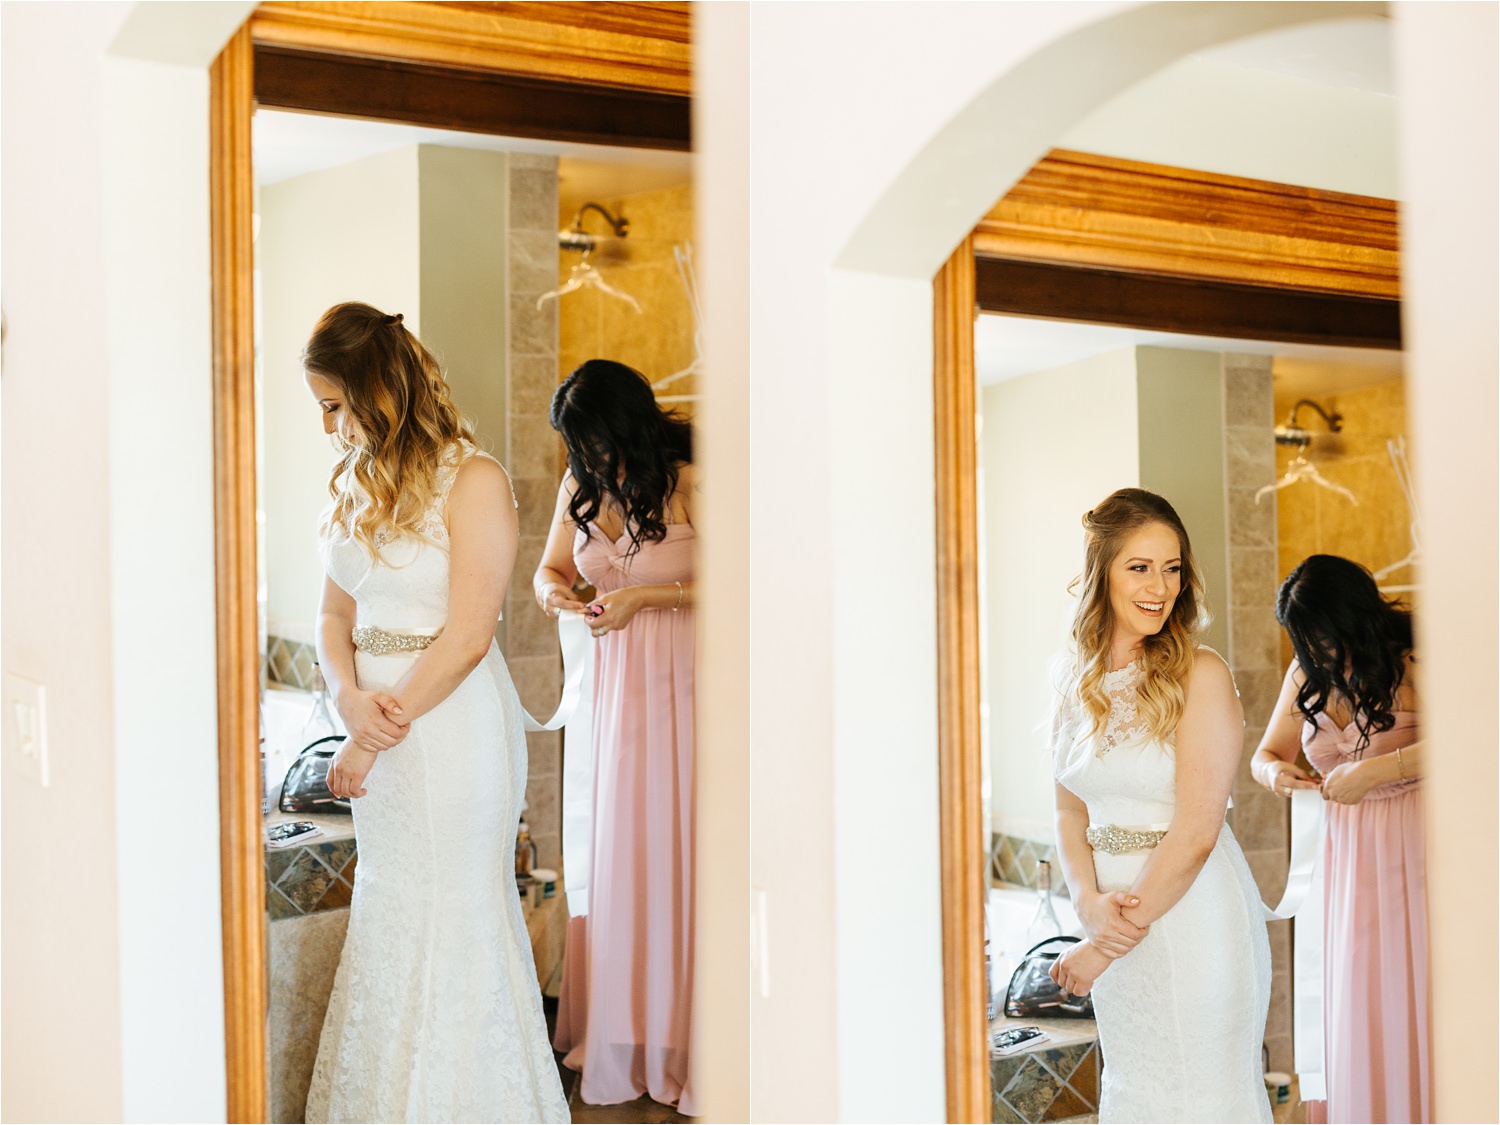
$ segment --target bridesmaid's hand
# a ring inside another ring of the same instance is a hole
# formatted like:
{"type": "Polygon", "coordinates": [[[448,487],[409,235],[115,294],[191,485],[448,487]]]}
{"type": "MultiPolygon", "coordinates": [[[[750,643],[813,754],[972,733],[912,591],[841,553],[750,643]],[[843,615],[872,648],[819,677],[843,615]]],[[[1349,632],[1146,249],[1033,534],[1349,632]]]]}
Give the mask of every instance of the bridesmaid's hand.
{"type": "Polygon", "coordinates": [[[623,588],[597,599],[586,607],[584,611],[594,636],[600,637],[609,632],[617,631],[626,627],[639,610],[645,607],[644,588],[638,586],[623,588]]]}
{"type": "Polygon", "coordinates": [[[1376,782],[1375,778],[1362,768],[1366,762],[1344,762],[1335,767],[1325,775],[1321,788],[1325,800],[1351,805],[1360,803],[1376,782]]]}
{"type": "Polygon", "coordinates": [[[346,740],[334,757],[327,775],[327,786],[334,796],[344,798],[360,798],[368,792],[362,785],[378,757],[376,753],[361,749],[346,740]]]}
{"type": "Polygon", "coordinates": [[[557,617],[562,610],[581,612],[586,608],[584,603],[573,597],[571,589],[560,582],[547,582],[535,587],[535,592],[539,606],[550,617],[557,617]]]}
{"type": "Polygon", "coordinates": [[[1139,905],[1139,898],[1125,891],[1082,895],[1077,904],[1077,913],[1088,941],[1098,951],[1110,957],[1118,957],[1130,952],[1149,931],[1149,927],[1140,927],[1122,915],[1124,909],[1139,905]]]}
{"type": "Polygon", "coordinates": [[[1285,798],[1289,798],[1295,789],[1319,789],[1319,782],[1293,762],[1277,760],[1253,772],[1252,776],[1261,785],[1277,796],[1285,798]]]}
{"type": "Polygon", "coordinates": [[[400,720],[402,711],[397,701],[385,692],[350,689],[341,692],[336,700],[336,707],[348,733],[348,742],[368,752],[373,753],[389,749],[403,740],[409,729],[409,724],[400,720]]]}
{"type": "Polygon", "coordinates": [[[1071,995],[1082,997],[1088,994],[1096,980],[1109,966],[1111,959],[1087,941],[1074,945],[1053,963],[1049,973],[1054,982],[1071,995]]]}

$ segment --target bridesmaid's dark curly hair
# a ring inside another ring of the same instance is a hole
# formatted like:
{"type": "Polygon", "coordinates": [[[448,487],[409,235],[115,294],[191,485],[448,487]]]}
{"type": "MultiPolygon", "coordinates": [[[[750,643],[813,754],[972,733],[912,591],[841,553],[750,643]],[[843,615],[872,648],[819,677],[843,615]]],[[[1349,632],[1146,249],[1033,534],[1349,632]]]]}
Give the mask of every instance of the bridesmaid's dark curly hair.
{"type": "Polygon", "coordinates": [[[1359,736],[1356,751],[1362,753],[1375,733],[1393,728],[1395,704],[1406,670],[1405,659],[1414,647],[1411,614],[1400,602],[1382,597],[1371,574],[1361,565],[1337,555],[1312,555],[1296,566],[1284,580],[1277,594],[1276,617],[1288,634],[1305,681],[1298,690],[1296,706],[1306,721],[1312,723],[1334,697],[1348,701],[1359,736]]]}
{"type": "Polygon", "coordinates": [[[550,423],[563,439],[576,489],[568,507],[570,518],[592,536],[604,497],[609,496],[620,510],[631,541],[626,557],[633,556],[645,542],[660,541],[666,536],[668,503],[677,486],[680,465],[692,462],[692,431],[690,421],[658,406],[647,378],[632,368],[612,360],[592,359],[579,366],[560,384],[551,401],[550,423]]]}

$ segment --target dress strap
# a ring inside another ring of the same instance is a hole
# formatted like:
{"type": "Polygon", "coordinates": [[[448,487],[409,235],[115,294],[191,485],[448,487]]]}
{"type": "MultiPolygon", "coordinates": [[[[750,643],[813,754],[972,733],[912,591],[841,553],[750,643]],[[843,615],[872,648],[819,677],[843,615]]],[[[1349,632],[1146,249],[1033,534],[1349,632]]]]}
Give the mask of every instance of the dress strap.
{"type": "Polygon", "coordinates": [[[476,454],[477,449],[474,444],[461,438],[459,442],[445,450],[442,462],[437,474],[435,504],[439,508],[444,507],[459,470],[468,459],[476,454]]]}

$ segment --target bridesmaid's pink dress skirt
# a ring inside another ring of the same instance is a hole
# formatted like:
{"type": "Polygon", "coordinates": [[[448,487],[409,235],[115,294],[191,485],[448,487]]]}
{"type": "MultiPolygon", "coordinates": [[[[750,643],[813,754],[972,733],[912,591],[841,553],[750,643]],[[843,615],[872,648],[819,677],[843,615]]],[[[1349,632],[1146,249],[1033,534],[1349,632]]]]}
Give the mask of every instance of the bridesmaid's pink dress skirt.
{"type": "MultiPolygon", "coordinates": [[[[1431,1061],[1425,842],[1421,787],[1412,781],[1376,787],[1357,805],[1328,804],[1325,862],[1324,1043],[1328,1102],[1308,1102],[1308,1122],[1359,1123],[1432,1122],[1431,1061]]],[[[1325,720],[1306,746],[1309,760],[1324,773],[1342,761],[1352,760],[1352,731],[1341,732],[1325,720]]],[[[1396,729],[1375,736],[1364,757],[1388,752],[1416,740],[1415,715],[1402,713],[1396,729]]]]}
{"type": "MultiPolygon", "coordinates": [[[[695,1115],[690,1062],[693,965],[693,711],[694,613],[690,610],[641,610],[622,631],[606,634],[598,643],[595,680],[593,865],[587,916],[570,919],[554,1047],[566,1053],[564,1064],[581,1072],[580,1097],[597,1106],[632,1101],[644,1095],[695,1115]]],[[[691,580],[693,530],[685,525],[669,525],[667,540],[647,544],[627,564],[619,546],[597,538],[575,550],[575,557],[602,597],[621,586],[691,580]]]]}

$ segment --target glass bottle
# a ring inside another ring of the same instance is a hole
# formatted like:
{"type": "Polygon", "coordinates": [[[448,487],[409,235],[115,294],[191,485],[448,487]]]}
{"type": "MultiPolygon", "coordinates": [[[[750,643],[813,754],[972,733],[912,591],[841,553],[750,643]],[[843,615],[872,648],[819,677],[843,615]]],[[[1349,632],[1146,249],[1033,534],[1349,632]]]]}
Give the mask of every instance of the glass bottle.
{"type": "Polygon", "coordinates": [[[339,733],[329,710],[326,684],[318,664],[314,663],[312,671],[313,677],[313,703],[308,717],[303,726],[299,738],[298,753],[320,739],[339,733]]]}
{"type": "Polygon", "coordinates": [[[515,856],[515,872],[519,894],[524,898],[531,884],[531,873],[538,863],[538,855],[536,845],[531,839],[527,822],[522,820],[519,824],[515,856]]]}
{"type": "Polygon", "coordinates": [[[1051,901],[1051,867],[1049,861],[1040,861],[1037,866],[1037,889],[1039,901],[1035,915],[1027,930],[1026,939],[1027,950],[1048,938],[1058,936],[1064,932],[1051,901]]]}

